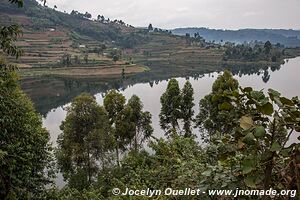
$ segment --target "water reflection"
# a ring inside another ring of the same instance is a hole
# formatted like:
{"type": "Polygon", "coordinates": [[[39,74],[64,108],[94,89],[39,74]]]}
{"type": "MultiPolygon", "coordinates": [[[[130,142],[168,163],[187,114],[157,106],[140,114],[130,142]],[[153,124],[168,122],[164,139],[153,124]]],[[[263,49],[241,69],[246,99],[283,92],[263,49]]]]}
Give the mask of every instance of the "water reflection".
{"type": "MultiPolygon", "coordinates": [[[[279,91],[284,95],[288,97],[296,96],[300,94],[298,87],[300,84],[300,80],[298,77],[300,70],[300,57],[291,60],[282,66],[264,66],[263,64],[254,66],[250,65],[237,66],[233,67],[225,65],[221,66],[217,72],[209,73],[200,73],[201,70],[195,71],[181,71],[179,75],[175,70],[160,72],[161,73],[148,72],[133,76],[122,78],[121,76],[111,79],[95,78],[87,80],[62,77],[58,78],[50,77],[45,77],[37,79],[28,79],[23,81],[22,86],[25,91],[33,100],[38,111],[44,115],[44,126],[51,132],[51,141],[55,144],[57,136],[60,132],[59,128],[61,121],[65,118],[66,112],[62,107],[69,103],[71,99],[83,92],[88,92],[96,96],[97,102],[102,103],[106,91],[113,88],[119,89],[125,96],[128,100],[134,94],[138,95],[144,104],[144,109],[151,112],[153,116],[154,136],[163,138],[164,134],[159,125],[160,97],[167,87],[167,79],[174,76],[180,76],[184,78],[176,78],[182,88],[187,79],[189,79],[195,91],[195,113],[198,113],[198,101],[211,91],[211,87],[218,75],[223,69],[227,69],[231,70],[242,86],[250,86],[259,90],[263,89],[274,88],[279,91]]],[[[292,137],[297,138],[297,134],[292,137]]]]}

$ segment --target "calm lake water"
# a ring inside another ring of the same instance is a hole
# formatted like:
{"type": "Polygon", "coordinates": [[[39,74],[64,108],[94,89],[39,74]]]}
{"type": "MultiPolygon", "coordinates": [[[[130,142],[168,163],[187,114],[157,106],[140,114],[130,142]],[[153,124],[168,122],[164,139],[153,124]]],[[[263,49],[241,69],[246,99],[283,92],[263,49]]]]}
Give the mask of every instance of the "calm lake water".
{"type": "MultiPolygon", "coordinates": [[[[286,97],[300,96],[300,57],[298,57],[293,59],[287,60],[285,64],[278,70],[273,70],[269,69],[260,71],[253,74],[245,75],[235,75],[235,77],[243,87],[250,86],[258,90],[264,89],[263,90],[267,91],[269,87],[281,92],[286,97]]],[[[152,84],[146,83],[140,83],[132,85],[121,91],[122,94],[128,99],[134,94],[140,97],[144,105],[144,110],[151,112],[153,117],[152,118],[154,130],[154,137],[164,137],[164,132],[160,129],[159,122],[159,114],[161,106],[160,103],[160,97],[166,89],[167,85],[167,80],[152,84]]],[[[66,116],[66,112],[63,108],[69,104],[55,108],[54,108],[46,114],[43,120],[43,124],[51,134],[51,141],[55,146],[57,137],[61,133],[59,126],[66,116]]],[[[209,74],[204,74],[203,77],[195,79],[190,77],[189,80],[193,86],[195,95],[194,94],[195,102],[195,114],[198,114],[198,101],[211,91],[212,84],[216,79],[219,73],[211,73],[209,74]]],[[[95,95],[97,101],[101,106],[103,103],[103,97],[104,93],[100,92],[95,95]]],[[[180,84],[182,88],[187,79],[188,78],[177,78],[180,84]]],[[[290,141],[296,141],[300,133],[295,133],[292,137],[290,141]]],[[[195,131],[196,135],[199,135],[196,129],[195,131]]]]}

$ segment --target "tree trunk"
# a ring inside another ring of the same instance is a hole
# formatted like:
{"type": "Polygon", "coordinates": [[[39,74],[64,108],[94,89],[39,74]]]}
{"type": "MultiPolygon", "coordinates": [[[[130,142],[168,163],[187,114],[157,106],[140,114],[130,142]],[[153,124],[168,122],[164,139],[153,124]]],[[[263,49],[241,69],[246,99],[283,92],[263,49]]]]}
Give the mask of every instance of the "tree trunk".
{"type": "Polygon", "coordinates": [[[134,140],[135,144],[134,143],[135,147],[135,150],[137,153],[138,149],[138,143],[137,139],[139,131],[139,127],[138,126],[135,136],[135,142],[134,140]]]}
{"type": "Polygon", "coordinates": [[[119,153],[119,145],[117,141],[116,149],[117,161],[118,168],[119,166],[120,168],[120,164],[119,153]]]}
{"type": "Polygon", "coordinates": [[[87,154],[88,158],[88,182],[90,186],[91,183],[91,171],[90,156],[90,150],[88,145],[87,152],[88,156],[87,154]]]}

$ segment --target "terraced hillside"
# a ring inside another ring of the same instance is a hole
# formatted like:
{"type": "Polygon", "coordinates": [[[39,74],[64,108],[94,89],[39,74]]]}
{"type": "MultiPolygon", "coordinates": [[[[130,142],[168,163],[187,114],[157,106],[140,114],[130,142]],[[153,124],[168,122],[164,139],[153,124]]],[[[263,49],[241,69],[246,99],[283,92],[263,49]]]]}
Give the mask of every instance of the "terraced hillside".
{"type": "MultiPolygon", "coordinates": [[[[241,64],[241,62],[224,61],[223,57],[227,47],[216,44],[206,42],[200,38],[172,35],[170,32],[158,29],[155,31],[151,31],[135,28],[119,20],[110,21],[106,20],[93,20],[76,11],[71,14],[60,12],[50,8],[44,7],[39,4],[34,0],[24,0],[24,8],[17,8],[13,5],[9,4],[6,0],[0,0],[0,25],[18,24],[22,25],[23,33],[22,37],[18,40],[17,45],[25,51],[23,55],[18,61],[10,57],[10,62],[15,63],[20,67],[21,77],[37,77],[46,75],[57,76],[62,76],[87,77],[94,76],[101,77],[130,75],[146,71],[148,77],[157,76],[165,77],[178,76],[186,76],[196,74],[221,70],[227,65],[241,64]]],[[[280,64],[281,60],[274,64],[280,64]]]]}

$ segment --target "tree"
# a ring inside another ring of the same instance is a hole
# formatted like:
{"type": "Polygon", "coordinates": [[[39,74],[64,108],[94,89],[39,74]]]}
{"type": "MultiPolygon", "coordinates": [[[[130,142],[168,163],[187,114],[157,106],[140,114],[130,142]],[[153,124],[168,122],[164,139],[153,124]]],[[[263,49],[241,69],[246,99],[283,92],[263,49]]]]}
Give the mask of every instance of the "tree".
{"type": "Polygon", "coordinates": [[[132,120],[133,116],[133,109],[129,106],[126,105],[118,114],[116,118],[115,127],[115,138],[118,145],[118,148],[124,151],[126,150],[128,145],[132,143],[131,142],[135,135],[135,129],[136,127],[134,121],[132,120]]]}
{"type": "Polygon", "coordinates": [[[110,52],[110,56],[114,62],[116,62],[121,59],[122,55],[122,53],[120,49],[115,48],[110,52]]]}
{"type": "Polygon", "coordinates": [[[106,48],[106,45],[104,44],[100,45],[99,47],[95,47],[94,49],[94,53],[97,53],[99,58],[100,54],[103,54],[103,52],[106,48]]]}
{"type": "Polygon", "coordinates": [[[41,116],[37,114],[32,103],[26,95],[21,90],[18,81],[17,75],[14,70],[6,68],[6,63],[1,57],[0,64],[0,137],[0,199],[38,199],[42,194],[45,189],[45,186],[50,183],[48,175],[51,176],[52,170],[50,169],[52,162],[50,151],[51,151],[49,143],[49,133],[43,128],[41,116]]]}
{"type": "Polygon", "coordinates": [[[75,64],[80,64],[81,63],[80,58],[77,54],[76,56],[75,54],[74,59],[75,64]]]}
{"type": "Polygon", "coordinates": [[[270,54],[272,47],[272,45],[270,41],[267,41],[264,45],[265,52],[266,54],[270,54]]]}
{"type": "Polygon", "coordinates": [[[71,64],[71,55],[67,53],[65,53],[62,57],[62,62],[63,66],[69,67],[71,64]]]}
{"type": "Polygon", "coordinates": [[[153,31],[153,27],[151,23],[150,23],[148,27],[148,31],[153,31]]]}
{"type": "Polygon", "coordinates": [[[58,142],[58,147],[56,154],[58,165],[65,179],[69,181],[69,185],[78,189],[81,190],[89,186],[93,181],[97,174],[100,167],[99,165],[102,164],[102,169],[105,165],[105,154],[113,148],[113,135],[111,134],[108,115],[104,108],[98,105],[94,97],[84,93],[74,99],[71,104],[67,109],[67,117],[62,123],[60,127],[63,132],[59,137],[58,142]]]}
{"type": "Polygon", "coordinates": [[[181,101],[180,94],[180,90],[177,79],[171,79],[168,84],[166,91],[161,97],[160,99],[161,105],[161,111],[159,116],[160,120],[160,126],[165,130],[167,135],[174,134],[176,134],[179,127],[178,124],[178,120],[180,119],[181,115],[180,109],[181,101]]]}
{"type": "Polygon", "coordinates": [[[97,20],[101,22],[102,24],[105,20],[105,17],[102,15],[98,15],[97,18],[97,20]]]}
{"type": "Polygon", "coordinates": [[[137,150],[142,146],[143,142],[151,136],[153,132],[153,129],[151,125],[152,121],[151,120],[152,116],[150,112],[143,112],[143,105],[139,97],[135,95],[133,95],[128,101],[128,105],[132,110],[132,112],[131,119],[134,124],[134,131],[133,144],[135,151],[139,151],[137,150]]]}
{"type": "Polygon", "coordinates": [[[119,135],[120,133],[116,131],[116,121],[120,119],[119,115],[124,108],[125,106],[126,100],[124,96],[116,91],[117,90],[110,90],[106,95],[104,99],[104,106],[106,110],[108,113],[109,120],[113,130],[115,137],[115,141],[116,145],[115,147],[117,158],[117,162],[119,167],[120,165],[119,160],[120,162],[119,155],[119,148],[125,145],[123,145],[122,136],[119,135]]]}
{"type": "Polygon", "coordinates": [[[183,122],[184,122],[183,129],[185,133],[185,136],[191,136],[192,132],[191,130],[194,112],[193,108],[195,104],[193,103],[194,99],[193,95],[194,95],[193,87],[189,81],[187,81],[184,86],[181,93],[181,103],[180,108],[182,116],[183,122]]]}
{"type": "Polygon", "coordinates": [[[90,19],[92,16],[90,13],[86,12],[84,15],[85,18],[90,19]]]}
{"type": "Polygon", "coordinates": [[[22,33],[22,32],[19,26],[17,25],[12,25],[8,26],[1,26],[0,31],[0,49],[4,51],[4,52],[17,58],[22,55],[22,50],[19,49],[14,43],[17,39],[22,33]]]}
{"type": "Polygon", "coordinates": [[[88,60],[89,56],[87,52],[84,56],[84,60],[86,64],[88,64],[88,60]]]}
{"type": "Polygon", "coordinates": [[[220,75],[214,83],[212,87],[212,92],[204,97],[204,98],[200,100],[199,105],[199,113],[197,116],[197,125],[200,129],[202,133],[208,133],[209,136],[214,134],[221,133],[226,133],[231,132],[233,128],[237,126],[237,121],[236,121],[229,117],[229,113],[236,113],[234,100],[238,100],[233,98],[232,99],[228,97],[228,94],[236,94],[239,86],[238,81],[232,77],[232,75],[229,71],[225,71],[222,75],[220,75]]]}

